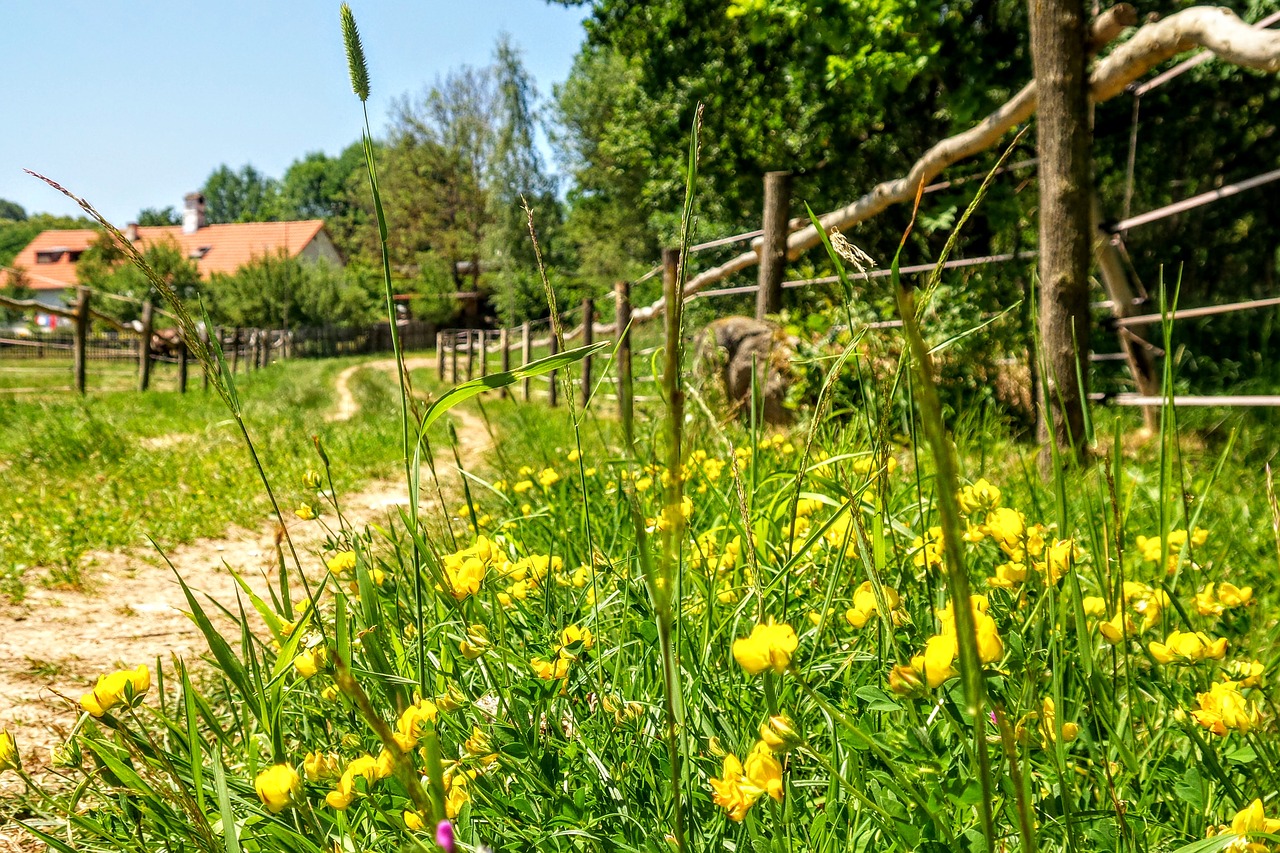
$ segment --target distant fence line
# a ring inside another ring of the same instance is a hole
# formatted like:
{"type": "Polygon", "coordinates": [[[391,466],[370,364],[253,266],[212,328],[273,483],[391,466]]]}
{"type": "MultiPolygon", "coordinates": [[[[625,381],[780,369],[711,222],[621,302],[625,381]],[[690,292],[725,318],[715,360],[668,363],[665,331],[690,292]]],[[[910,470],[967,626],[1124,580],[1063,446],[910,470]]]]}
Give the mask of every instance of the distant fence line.
{"type": "MultiPolygon", "coordinates": [[[[90,362],[136,362],[138,391],[150,389],[153,366],[158,363],[177,364],[177,391],[187,392],[191,351],[178,328],[156,330],[152,323],[155,312],[149,302],[144,304],[139,330],[116,324],[108,331],[90,332],[90,319],[98,315],[89,307],[92,295],[83,288],[73,308],[63,309],[40,306],[40,310],[72,320],[71,329],[22,337],[9,333],[0,333],[0,372],[6,363],[72,359],[73,388],[85,394],[90,362]]],[[[393,352],[391,325],[385,321],[359,325],[330,325],[287,329],[217,326],[199,331],[205,344],[216,340],[233,375],[260,369],[275,361],[300,358],[320,358],[393,352]]],[[[407,350],[427,349],[435,341],[436,325],[426,321],[402,321],[396,325],[402,347],[407,350]]],[[[198,365],[202,387],[208,388],[209,378],[198,365]]]]}

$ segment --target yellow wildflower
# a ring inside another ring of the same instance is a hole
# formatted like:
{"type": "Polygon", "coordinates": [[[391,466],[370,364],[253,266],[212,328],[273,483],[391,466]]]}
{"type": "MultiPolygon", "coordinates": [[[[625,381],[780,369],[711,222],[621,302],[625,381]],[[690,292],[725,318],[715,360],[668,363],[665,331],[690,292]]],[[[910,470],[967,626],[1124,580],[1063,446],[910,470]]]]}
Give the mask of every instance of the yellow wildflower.
{"type": "Polygon", "coordinates": [[[368,753],[348,763],[336,788],[327,794],[326,802],[330,807],[340,810],[347,809],[358,792],[356,780],[365,779],[366,787],[391,774],[389,763],[381,758],[375,759],[368,753]]]}
{"type": "Polygon", "coordinates": [[[560,474],[552,468],[547,468],[538,473],[538,481],[542,488],[547,489],[559,482],[561,478],[560,474]]]}
{"type": "Polygon", "coordinates": [[[1228,672],[1233,680],[1239,681],[1239,687],[1248,688],[1259,686],[1262,682],[1265,669],[1264,664],[1257,660],[1249,661],[1238,660],[1231,663],[1228,668],[1228,672]]]}
{"type": "Polygon", "coordinates": [[[0,774],[6,770],[20,768],[20,758],[14,736],[7,730],[2,730],[0,734],[0,774]]]}
{"type": "Polygon", "coordinates": [[[479,624],[469,626],[467,636],[460,643],[460,651],[468,660],[475,660],[484,654],[490,644],[486,626],[479,624]]]}
{"type": "Polygon", "coordinates": [[[1239,691],[1239,685],[1235,682],[1228,681],[1214,683],[1208,692],[1197,694],[1198,708],[1191,713],[1199,725],[1223,737],[1231,730],[1247,733],[1259,723],[1260,717],[1256,705],[1248,701],[1239,691]]]}
{"type": "Polygon", "coordinates": [[[106,675],[100,675],[93,691],[83,694],[80,700],[81,707],[92,716],[101,717],[112,708],[121,703],[132,707],[150,688],[150,674],[147,666],[139,665],[135,670],[122,670],[106,675]]]}
{"type": "Polygon", "coordinates": [[[308,780],[314,782],[324,779],[333,778],[339,776],[339,757],[334,753],[322,753],[317,751],[307,753],[303,761],[304,772],[308,780]]]}
{"type": "Polygon", "coordinates": [[[1209,583],[1195,597],[1195,601],[1199,615],[1208,616],[1221,615],[1225,610],[1246,605],[1251,601],[1253,592],[1251,587],[1240,588],[1230,583],[1224,582],[1220,584],[1209,583]]]}
{"type": "Polygon", "coordinates": [[[403,818],[406,829],[413,831],[420,831],[425,828],[425,824],[420,814],[411,810],[405,810],[403,813],[403,818]]]}
{"type": "Polygon", "coordinates": [[[255,780],[255,789],[260,799],[272,813],[279,813],[297,800],[301,793],[301,780],[294,767],[283,764],[277,764],[259,773],[255,780]]]}
{"type": "Polygon", "coordinates": [[[570,660],[561,656],[557,656],[551,661],[547,661],[539,657],[535,657],[530,661],[532,669],[539,678],[544,680],[567,679],[570,660]]]}
{"type": "Polygon", "coordinates": [[[751,675],[757,675],[769,668],[780,674],[786,671],[790,663],[792,655],[798,647],[798,638],[794,630],[788,624],[757,624],[748,637],[735,640],[732,649],[734,657],[741,667],[751,675]]]}
{"type": "Polygon", "coordinates": [[[407,752],[413,749],[432,723],[438,718],[438,707],[432,700],[423,699],[407,707],[398,719],[394,738],[401,749],[407,752]]]}
{"type": "Polygon", "coordinates": [[[1212,638],[1202,632],[1182,632],[1175,630],[1169,634],[1164,643],[1150,642],[1148,648],[1153,658],[1160,664],[1177,663],[1194,663],[1207,659],[1222,660],[1225,655],[1227,644],[1226,638],[1212,638]]]}
{"type": "Polygon", "coordinates": [[[1010,558],[1014,563],[1021,563],[1027,555],[1027,529],[1024,516],[1016,510],[1006,507],[997,507],[988,513],[985,524],[982,528],[1010,558]]]}
{"type": "Polygon", "coordinates": [[[1229,827],[1220,827],[1217,835],[1234,834],[1242,837],[1225,848],[1232,853],[1267,853],[1269,845],[1259,842],[1249,842],[1248,837],[1257,833],[1280,834],[1280,819],[1272,819],[1265,816],[1264,808],[1261,798],[1256,798],[1250,805],[1238,811],[1229,827]]]}
{"type": "Polygon", "coordinates": [[[327,565],[330,571],[337,576],[354,569],[356,564],[356,554],[352,551],[342,551],[327,560],[327,565]]]}
{"type": "MultiPolygon", "coordinates": [[[[870,581],[865,581],[855,591],[853,597],[853,605],[845,614],[846,619],[854,628],[862,628],[878,611],[878,603],[873,586],[870,581]]],[[[897,609],[900,603],[900,597],[896,590],[884,586],[883,591],[887,605],[891,611],[897,609]]]]}
{"type": "Polygon", "coordinates": [[[295,656],[292,663],[295,670],[303,679],[313,677],[326,663],[326,653],[323,647],[318,648],[304,651],[295,656]]]}
{"type": "MultiPolygon", "coordinates": [[[[1043,702],[1040,717],[1040,730],[1046,746],[1057,741],[1058,733],[1054,699],[1046,697],[1043,702]]],[[[1071,743],[1077,739],[1079,732],[1079,725],[1073,722],[1062,723],[1061,732],[1063,743],[1071,743]]]]}
{"type": "Polygon", "coordinates": [[[914,565],[919,568],[927,567],[941,569],[943,562],[944,547],[943,532],[941,527],[935,526],[929,528],[923,536],[916,536],[911,546],[915,550],[914,565]]]}
{"type": "Polygon", "coordinates": [[[295,515],[302,520],[311,520],[315,519],[317,514],[311,504],[304,502],[302,502],[295,511],[295,515]]]}
{"type": "Polygon", "coordinates": [[[591,630],[575,624],[567,627],[560,632],[557,652],[563,657],[575,658],[579,651],[585,652],[593,648],[595,640],[591,630]]]}
{"type": "Polygon", "coordinates": [[[999,507],[1002,495],[1000,489],[989,482],[984,478],[977,481],[971,485],[963,487],[957,497],[961,512],[966,516],[985,511],[990,511],[999,507]]]}

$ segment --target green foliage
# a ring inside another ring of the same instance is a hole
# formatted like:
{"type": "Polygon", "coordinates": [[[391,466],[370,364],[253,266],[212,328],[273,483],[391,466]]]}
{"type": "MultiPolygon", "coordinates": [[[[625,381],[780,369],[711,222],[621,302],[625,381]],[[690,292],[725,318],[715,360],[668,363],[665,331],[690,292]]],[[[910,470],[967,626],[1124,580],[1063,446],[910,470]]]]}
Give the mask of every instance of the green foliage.
{"type": "Polygon", "coordinates": [[[182,224],[182,217],[173,206],[167,206],[163,208],[145,208],[138,213],[137,224],[141,226],[173,226],[182,224]]]}
{"type": "Polygon", "coordinates": [[[22,221],[27,219],[27,214],[24,208],[18,203],[5,199],[0,199],[0,220],[17,221],[22,221]]]}
{"type": "MultiPolygon", "coordinates": [[[[159,305],[162,296],[143,272],[127,259],[113,239],[104,234],[99,236],[82,255],[76,266],[78,282],[102,291],[128,297],[130,301],[100,299],[96,309],[121,321],[137,320],[141,313],[140,301],[149,300],[159,305]]],[[[200,290],[201,280],[197,267],[173,238],[148,241],[142,251],[143,258],[182,299],[192,301],[200,290]]]]}
{"type": "Polygon", "coordinates": [[[370,322],[378,314],[377,277],[366,268],[356,264],[343,269],[324,262],[308,262],[279,253],[256,258],[230,275],[218,273],[213,275],[205,290],[211,317],[223,324],[252,327],[285,328],[324,324],[352,325],[370,322]]]}
{"type": "MultiPolygon", "coordinates": [[[[199,536],[222,536],[229,524],[258,527],[268,509],[238,435],[214,424],[227,416],[216,396],[159,392],[143,395],[131,390],[97,393],[82,401],[55,394],[16,398],[0,394],[0,461],[6,482],[24,486],[0,490],[0,593],[20,598],[26,585],[47,580],[38,569],[57,571],[64,578],[80,578],[81,558],[87,551],[147,547],[148,535],[167,548],[199,536]]],[[[345,362],[300,362],[260,370],[240,379],[240,391],[249,424],[261,442],[261,454],[270,473],[282,482],[299,482],[303,472],[314,464],[311,434],[318,433],[333,456],[351,461],[336,477],[349,486],[389,470],[382,451],[391,435],[377,407],[346,422],[328,424],[323,417],[332,405],[332,379],[345,362]]],[[[386,372],[370,372],[353,388],[359,399],[389,393],[386,372]]],[[[288,491],[288,499],[306,497],[300,489],[288,491]]],[[[106,368],[92,368],[91,379],[106,368]]]]}
{"type": "Polygon", "coordinates": [[[210,174],[201,190],[206,200],[206,217],[209,224],[280,220],[282,216],[279,182],[263,174],[247,163],[238,172],[223,163],[210,174]]]}
{"type": "MultiPolygon", "coordinates": [[[[34,297],[35,292],[30,285],[30,278],[25,269],[21,267],[11,267],[7,273],[2,295],[15,300],[27,300],[34,297]]],[[[0,322],[7,323],[15,323],[30,320],[30,311],[12,308],[0,305],[0,322]]]]}

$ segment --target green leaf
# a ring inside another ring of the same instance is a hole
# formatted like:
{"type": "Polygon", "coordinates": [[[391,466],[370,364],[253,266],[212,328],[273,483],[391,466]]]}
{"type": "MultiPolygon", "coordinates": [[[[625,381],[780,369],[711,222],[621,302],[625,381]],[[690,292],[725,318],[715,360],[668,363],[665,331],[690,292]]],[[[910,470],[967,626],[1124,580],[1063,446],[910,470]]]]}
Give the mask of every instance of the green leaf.
{"type": "Polygon", "coordinates": [[[1175,795],[1181,800],[1193,806],[1198,811],[1204,809],[1206,797],[1204,781],[1196,767],[1192,765],[1176,784],[1174,790],[1175,795]]]}
{"type": "Polygon", "coordinates": [[[894,700],[892,696],[879,688],[870,685],[859,688],[854,692],[857,697],[869,703],[867,710],[874,711],[896,711],[901,710],[901,706],[894,700]]]}
{"type": "Polygon", "coordinates": [[[420,426],[418,439],[420,444],[428,428],[453,407],[485,391],[507,387],[525,379],[542,375],[577,362],[610,346],[610,341],[603,341],[569,350],[537,360],[509,371],[490,374],[455,386],[432,403],[427,409],[420,426]]]}
{"type": "Polygon", "coordinates": [[[217,748],[214,755],[213,767],[226,853],[241,853],[235,821],[234,814],[231,808],[230,797],[223,764],[221,749],[217,748]]]}
{"type": "Polygon", "coordinates": [[[1172,853],[1214,853],[1225,849],[1240,836],[1233,834],[1227,834],[1196,841],[1176,849],[1172,853]]]}
{"type": "Polygon", "coordinates": [[[1252,747],[1246,744],[1238,747],[1228,752],[1224,756],[1226,761],[1239,764],[1247,764],[1256,760],[1257,756],[1252,747]]]}

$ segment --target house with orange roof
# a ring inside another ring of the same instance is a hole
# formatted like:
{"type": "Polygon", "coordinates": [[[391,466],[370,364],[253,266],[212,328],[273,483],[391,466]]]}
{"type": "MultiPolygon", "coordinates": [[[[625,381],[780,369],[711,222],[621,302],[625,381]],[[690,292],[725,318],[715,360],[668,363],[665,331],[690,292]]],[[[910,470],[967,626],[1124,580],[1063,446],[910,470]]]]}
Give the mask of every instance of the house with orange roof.
{"type": "MultiPolygon", "coordinates": [[[[122,230],[126,237],[140,246],[171,239],[196,265],[203,280],[215,273],[231,274],[255,258],[282,252],[290,257],[342,265],[342,258],[320,220],[208,224],[205,218],[205,198],[197,192],[186,195],[182,225],[169,226],[141,226],[131,223],[122,230]]],[[[37,302],[54,307],[64,307],[73,302],[77,281],[76,266],[81,256],[101,234],[93,228],[43,231],[15,257],[11,267],[21,268],[37,302]]],[[[8,273],[0,272],[0,288],[7,285],[8,273]]]]}

